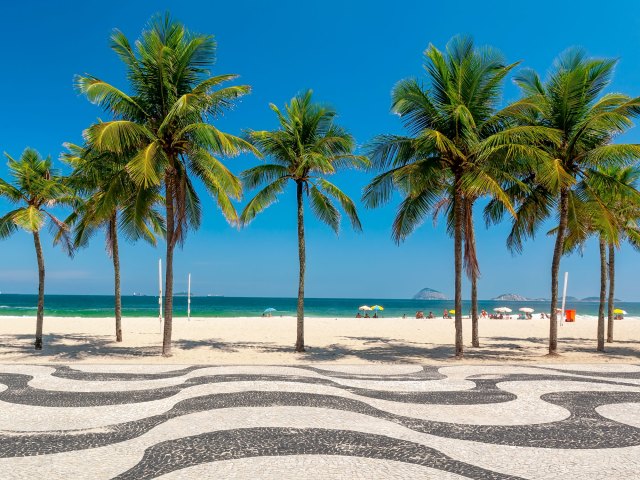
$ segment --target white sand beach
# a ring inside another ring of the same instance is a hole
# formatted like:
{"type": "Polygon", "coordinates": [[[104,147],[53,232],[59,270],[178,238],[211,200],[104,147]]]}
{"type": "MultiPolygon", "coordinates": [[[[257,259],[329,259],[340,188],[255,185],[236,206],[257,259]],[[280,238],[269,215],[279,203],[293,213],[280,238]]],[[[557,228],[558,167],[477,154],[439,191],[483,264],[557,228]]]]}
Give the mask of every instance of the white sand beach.
{"type": "MultiPolygon", "coordinates": [[[[372,319],[338,318],[307,318],[305,324],[306,353],[293,353],[296,321],[294,317],[248,318],[200,318],[188,320],[181,317],[174,319],[173,336],[173,357],[167,358],[160,357],[161,339],[160,324],[158,318],[123,318],[124,342],[115,343],[113,318],[86,318],[46,317],[44,324],[44,349],[40,352],[33,351],[34,317],[0,317],[0,362],[40,363],[45,362],[126,363],[275,364],[301,364],[315,362],[350,364],[399,362],[421,363],[452,362],[454,331],[453,320],[384,318],[372,319]]],[[[464,318],[465,361],[483,363],[502,361],[529,362],[568,362],[572,363],[619,362],[639,363],[640,359],[640,318],[631,317],[615,322],[615,343],[606,344],[606,353],[595,352],[597,318],[579,315],[575,323],[566,323],[559,327],[559,350],[562,357],[546,358],[549,323],[544,319],[522,320],[480,320],[481,348],[470,348],[471,320],[464,318]]]]}

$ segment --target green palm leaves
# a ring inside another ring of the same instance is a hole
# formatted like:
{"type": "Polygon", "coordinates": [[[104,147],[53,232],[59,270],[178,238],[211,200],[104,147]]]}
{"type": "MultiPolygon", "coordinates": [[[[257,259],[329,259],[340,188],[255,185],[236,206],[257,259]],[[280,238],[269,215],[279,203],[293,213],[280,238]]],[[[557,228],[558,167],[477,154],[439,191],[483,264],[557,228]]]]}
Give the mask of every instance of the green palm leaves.
{"type": "Polygon", "coordinates": [[[165,17],[154,19],[134,48],[122,33],[116,31],[112,37],[112,48],[125,63],[133,95],[129,95],[94,76],[79,76],[76,81],[77,88],[90,100],[115,116],[114,120],[95,124],[85,132],[86,143],[96,150],[130,156],[126,168],[134,182],[141,187],[169,186],[174,209],[175,234],[171,241],[182,241],[189,225],[197,229],[200,221],[200,203],[189,177],[198,178],[213,196],[226,218],[231,222],[237,222],[237,215],[230,201],[241,197],[240,182],[221,164],[219,157],[232,156],[244,151],[253,151],[253,147],[242,139],[220,131],[207,122],[222,114],[233,105],[235,100],[250,91],[248,86],[220,87],[226,82],[235,79],[235,75],[209,76],[208,67],[214,62],[216,45],[212,37],[192,34],[180,24],[165,17]]]}
{"type": "Polygon", "coordinates": [[[350,134],[334,123],[336,112],[328,107],[312,102],[312,92],[308,91],[290,100],[283,113],[274,105],[270,106],[279,118],[280,128],[274,131],[251,131],[248,135],[250,141],[262,155],[271,159],[275,163],[259,165],[242,173],[243,179],[248,188],[254,188],[266,184],[247,205],[239,218],[244,225],[251,222],[257,214],[277,200],[278,194],[282,193],[289,180],[303,185],[314,214],[338,233],[341,215],[336,205],[339,205],[350,221],[354,229],[361,230],[361,225],[353,201],[336,186],[323,177],[336,173],[341,168],[350,168],[359,169],[368,166],[368,158],[351,153],[355,147],[355,141],[350,134]]]}
{"type": "Polygon", "coordinates": [[[126,170],[127,158],[108,152],[100,152],[66,143],[67,151],[61,157],[74,169],[69,179],[69,186],[75,189],[79,201],[66,223],[74,225],[74,247],[84,247],[99,228],[107,228],[107,251],[112,254],[108,224],[114,216],[118,220],[118,228],[131,242],[142,238],[155,246],[157,234],[164,235],[164,220],[158,207],[162,200],[158,188],[138,188],[126,170]]]}
{"type": "Polygon", "coordinates": [[[57,171],[53,169],[50,157],[41,158],[37,151],[27,148],[17,161],[7,154],[9,171],[14,180],[13,185],[0,178],[0,195],[18,207],[0,218],[0,238],[5,238],[15,232],[19,228],[31,233],[37,233],[44,227],[48,220],[52,230],[68,251],[72,248],[67,225],[53,214],[49,209],[59,206],[69,205],[73,200],[72,190],[67,186],[66,181],[57,171]]]}

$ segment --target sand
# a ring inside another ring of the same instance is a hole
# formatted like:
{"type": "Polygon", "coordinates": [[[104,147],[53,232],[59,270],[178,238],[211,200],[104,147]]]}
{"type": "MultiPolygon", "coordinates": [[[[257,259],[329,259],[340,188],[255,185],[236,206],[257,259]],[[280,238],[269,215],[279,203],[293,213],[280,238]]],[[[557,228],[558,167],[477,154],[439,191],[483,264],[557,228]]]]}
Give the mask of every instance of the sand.
{"type": "MultiPolygon", "coordinates": [[[[384,318],[372,319],[338,318],[307,318],[305,324],[306,353],[294,353],[296,322],[295,317],[241,318],[174,319],[173,334],[173,357],[161,358],[161,328],[157,318],[123,318],[123,343],[115,342],[113,318],[77,318],[45,317],[44,349],[40,353],[33,350],[35,319],[27,317],[0,317],[0,362],[42,363],[46,362],[192,364],[302,364],[317,362],[352,364],[402,362],[407,363],[437,363],[460,362],[453,358],[454,320],[384,318]]],[[[577,321],[559,326],[559,351],[562,357],[547,358],[548,320],[537,319],[529,320],[480,320],[480,348],[470,347],[471,320],[464,318],[465,361],[474,363],[517,362],[555,362],[584,363],[617,362],[640,363],[640,318],[628,318],[615,322],[615,342],[606,346],[606,353],[595,352],[596,317],[578,316],[577,321]]]]}

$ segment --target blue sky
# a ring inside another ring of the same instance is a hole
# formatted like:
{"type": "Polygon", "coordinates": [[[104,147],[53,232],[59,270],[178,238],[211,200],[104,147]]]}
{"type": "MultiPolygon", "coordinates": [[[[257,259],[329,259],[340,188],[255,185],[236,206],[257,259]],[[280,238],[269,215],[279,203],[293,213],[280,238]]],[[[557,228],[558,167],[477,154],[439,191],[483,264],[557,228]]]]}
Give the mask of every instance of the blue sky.
{"type": "MultiPolygon", "coordinates": [[[[545,73],[556,55],[569,46],[582,45],[593,55],[620,58],[612,90],[640,96],[640,5],[635,1],[616,1],[615,5],[587,0],[578,8],[571,2],[462,1],[458,2],[404,1],[241,2],[139,2],[112,0],[106,3],[80,2],[7,2],[3,7],[3,27],[0,31],[0,50],[5,66],[0,82],[0,149],[17,157],[27,145],[57,159],[64,141],[80,142],[82,130],[103,113],[72,90],[73,74],[91,73],[126,89],[123,68],[107,45],[111,30],[117,27],[134,40],[153,13],[168,11],[195,32],[214,34],[218,42],[218,59],[214,73],[240,73],[242,82],[253,86],[253,92],[217,124],[236,135],[246,128],[269,129],[276,125],[267,103],[282,104],[300,90],[313,88],[316,99],[330,103],[340,112],[339,120],[362,144],[378,133],[402,132],[398,119],[388,112],[391,87],[402,78],[421,75],[422,53],[430,42],[441,48],[454,34],[471,34],[478,44],[489,44],[501,50],[509,61],[523,61],[522,65],[545,73]]],[[[346,223],[339,237],[307,215],[308,297],[408,298],[426,285],[453,295],[452,243],[442,228],[428,221],[407,241],[398,247],[390,240],[390,229],[397,198],[390,206],[373,211],[360,209],[365,232],[354,234],[346,223]]],[[[211,200],[204,197],[205,212],[202,228],[189,236],[185,248],[175,254],[176,290],[185,290],[187,273],[192,272],[194,293],[232,296],[295,296],[297,265],[294,198],[293,189],[242,232],[227,226],[211,200]]],[[[482,275],[479,285],[480,299],[506,292],[548,297],[552,240],[542,233],[527,243],[523,255],[513,256],[505,250],[506,224],[486,230],[478,221],[477,239],[482,275]]],[[[112,271],[102,238],[98,237],[71,261],[47,239],[45,247],[48,293],[112,293],[112,271]]],[[[35,293],[38,284],[32,238],[21,232],[0,244],[0,292],[35,293]]],[[[165,251],[141,243],[122,247],[123,293],[141,292],[152,293],[156,290],[157,260],[165,251]]],[[[598,294],[598,246],[589,242],[584,255],[564,258],[561,269],[570,271],[570,294],[580,297],[598,294]]],[[[617,298],[640,301],[637,274],[640,256],[624,246],[618,257],[617,298]]],[[[345,172],[332,179],[355,199],[369,178],[366,173],[345,172]]],[[[236,174],[258,161],[248,156],[229,160],[227,164],[236,174]]],[[[516,99],[519,93],[509,78],[505,88],[505,101],[516,99]]],[[[640,130],[634,129],[624,141],[639,142],[640,130]]],[[[6,177],[5,161],[1,161],[0,176],[6,177]]]]}

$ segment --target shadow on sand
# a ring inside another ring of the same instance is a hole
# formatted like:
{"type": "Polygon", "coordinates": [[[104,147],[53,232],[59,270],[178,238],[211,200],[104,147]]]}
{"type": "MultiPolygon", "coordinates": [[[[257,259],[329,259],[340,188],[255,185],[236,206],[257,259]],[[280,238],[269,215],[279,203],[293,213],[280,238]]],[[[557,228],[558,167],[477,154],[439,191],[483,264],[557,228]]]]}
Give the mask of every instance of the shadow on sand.
{"type": "MultiPolygon", "coordinates": [[[[297,363],[344,361],[380,363],[427,363],[431,361],[453,361],[453,345],[417,342],[374,336],[342,336],[340,342],[322,346],[309,345],[304,353],[294,354],[292,345],[287,345],[268,342],[226,342],[216,338],[197,340],[179,339],[173,342],[174,358],[179,359],[181,352],[202,351],[204,358],[215,359],[217,354],[222,354],[225,363],[233,361],[235,353],[244,353],[237,359],[244,358],[247,351],[255,357],[265,353],[265,361],[269,361],[269,354],[292,354],[297,363]]],[[[33,335],[5,335],[0,337],[0,361],[51,361],[55,362],[78,361],[95,359],[102,362],[147,359],[160,356],[161,345],[141,346],[118,344],[110,335],[45,335],[43,351],[33,350],[33,335]]],[[[479,348],[465,347],[464,361],[499,361],[522,362],[544,361],[547,347],[547,338],[483,337],[479,348]]],[[[606,344],[606,353],[595,352],[595,340],[587,338],[560,339],[559,351],[566,356],[579,355],[582,362],[623,361],[637,361],[640,357],[640,342],[624,341],[606,344]]]]}

